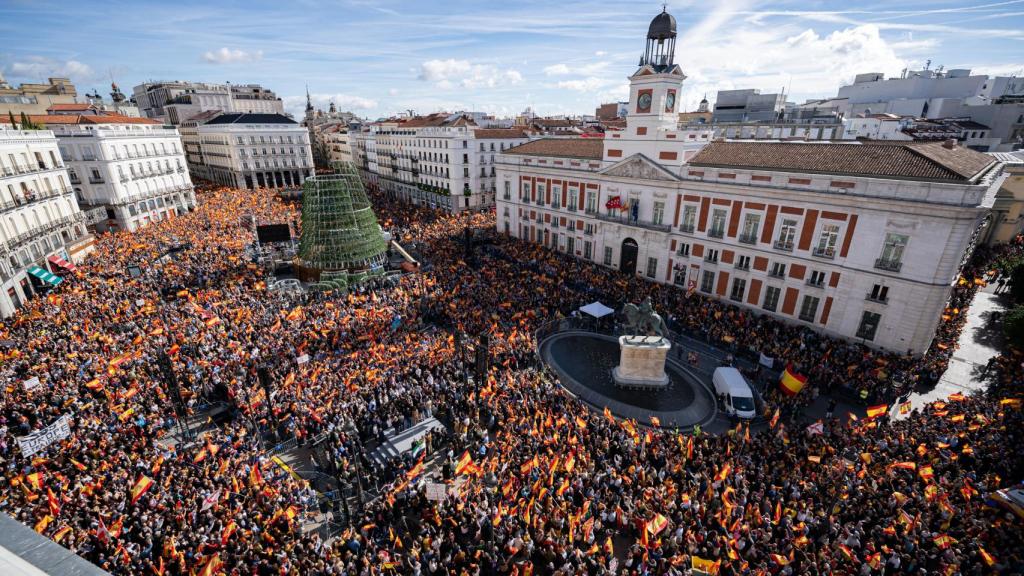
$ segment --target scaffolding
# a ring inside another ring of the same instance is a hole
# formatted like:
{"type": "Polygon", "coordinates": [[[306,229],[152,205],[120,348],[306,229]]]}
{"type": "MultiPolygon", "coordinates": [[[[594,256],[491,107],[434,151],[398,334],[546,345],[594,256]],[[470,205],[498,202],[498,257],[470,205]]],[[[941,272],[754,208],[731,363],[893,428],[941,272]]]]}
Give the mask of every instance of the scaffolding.
{"type": "Polygon", "coordinates": [[[381,270],[386,260],[387,245],[355,167],[350,164],[338,164],[335,174],[318,175],[305,179],[302,206],[302,229],[299,247],[299,260],[303,266],[325,272],[352,272],[381,270]]]}

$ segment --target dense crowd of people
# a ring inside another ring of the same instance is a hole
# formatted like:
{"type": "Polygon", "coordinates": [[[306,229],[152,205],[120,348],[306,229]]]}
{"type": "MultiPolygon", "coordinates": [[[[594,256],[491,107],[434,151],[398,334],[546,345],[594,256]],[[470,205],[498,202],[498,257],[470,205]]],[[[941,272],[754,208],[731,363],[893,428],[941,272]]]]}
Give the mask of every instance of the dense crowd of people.
{"type": "Polygon", "coordinates": [[[831,419],[808,431],[792,417],[815,387],[824,394],[846,388],[881,404],[938,379],[952,354],[969,304],[990,263],[1021,255],[1020,242],[978,252],[958,283],[932,349],[922,357],[874,352],[674,287],[647,283],[532,245],[497,237],[492,246],[465,257],[463,229],[494,230],[493,215],[450,215],[374,199],[379,219],[424,259],[422,268],[392,286],[298,297],[268,289],[266,276],[245,251],[253,237],[245,222],[292,222],[297,212],[270,193],[221,188],[203,193],[196,211],[136,231],[100,236],[94,254],[58,290],[34,300],[1,327],[0,371],[7,389],[0,402],[1,509],[113,574],[412,574],[686,574],[695,569],[721,574],[1014,574],[1024,572],[1022,521],[991,505],[988,495],[1024,477],[1021,399],[1024,363],[1015,351],[998,359],[988,393],[958,397],[895,418],[831,419]],[[771,418],[767,432],[693,435],[616,418],[590,409],[565,393],[534,361],[532,333],[541,323],[593,300],[596,295],[612,303],[649,297],[683,329],[736,351],[756,351],[792,364],[809,378],[808,390],[792,400],[771,396],[768,415],[788,402],[787,418],[771,418]],[[349,484],[381,486],[374,501],[350,512],[351,526],[329,541],[303,524],[318,497],[314,486],[270,460],[267,442],[285,439],[321,446],[320,468],[349,484]],[[404,428],[431,415],[446,424],[442,471],[410,458],[368,468],[363,451],[388,428],[404,428]],[[454,333],[491,336],[491,369],[487,379],[464,385],[465,359],[454,333]],[[71,435],[29,457],[16,440],[47,426],[70,414],[71,435]],[[218,406],[227,413],[192,442],[183,438],[175,415],[183,409],[193,419],[218,406]],[[447,496],[428,498],[423,480],[447,481],[447,496]],[[265,366],[271,385],[259,382],[265,366]]]}

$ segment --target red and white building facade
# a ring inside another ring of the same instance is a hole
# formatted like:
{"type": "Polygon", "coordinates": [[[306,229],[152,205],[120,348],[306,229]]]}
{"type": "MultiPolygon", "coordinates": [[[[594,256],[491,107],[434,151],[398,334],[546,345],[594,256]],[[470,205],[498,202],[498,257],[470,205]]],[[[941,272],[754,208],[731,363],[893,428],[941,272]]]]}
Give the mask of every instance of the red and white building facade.
{"type": "Polygon", "coordinates": [[[711,132],[678,127],[677,96],[685,76],[660,47],[669,39],[662,14],[652,22],[645,58],[632,80],[627,128],[602,140],[550,138],[532,141],[498,156],[497,227],[503,233],[656,282],[679,285],[681,298],[695,291],[841,337],[900,352],[921,353],[928,349],[952,288],[986,220],[1003,177],[1000,164],[989,156],[949,143],[867,143],[714,141],[711,132]]]}

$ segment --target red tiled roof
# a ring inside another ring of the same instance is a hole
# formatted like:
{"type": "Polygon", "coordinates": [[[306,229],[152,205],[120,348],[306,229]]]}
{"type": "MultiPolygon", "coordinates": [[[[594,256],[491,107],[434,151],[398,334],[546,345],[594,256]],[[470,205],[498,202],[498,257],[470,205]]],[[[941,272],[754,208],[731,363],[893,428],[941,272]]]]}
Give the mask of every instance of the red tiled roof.
{"type": "Polygon", "coordinates": [[[951,181],[965,182],[971,180],[988,168],[994,161],[990,156],[959,146],[949,149],[939,142],[916,142],[877,144],[736,142],[718,141],[706,145],[689,163],[696,166],[748,168],[813,173],[907,179],[951,181]]]}
{"type": "Polygon", "coordinates": [[[600,160],[603,156],[603,140],[595,138],[545,138],[532,141],[506,150],[506,154],[592,159],[600,160]]]}
{"type": "Polygon", "coordinates": [[[56,103],[47,108],[47,112],[58,111],[85,111],[91,109],[94,105],[87,103],[56,103]]]}
{"type": "Polygon", "coordinates": [[[527,137],[525,133],[522,129],[481,129],[483,128],[474,130],[475,139],[506,139],[525,138],[527,137]]]}
{"type": "Polygon", "coordinates": [[[54,125],[61,124],[68,125],[91,124],[162,124],[159,121],[147,118],[131,117],[114,114],[92,115],[83,115],[70,114],[66,115],[29,115],[31,122],[46,125],[54,125]]]}

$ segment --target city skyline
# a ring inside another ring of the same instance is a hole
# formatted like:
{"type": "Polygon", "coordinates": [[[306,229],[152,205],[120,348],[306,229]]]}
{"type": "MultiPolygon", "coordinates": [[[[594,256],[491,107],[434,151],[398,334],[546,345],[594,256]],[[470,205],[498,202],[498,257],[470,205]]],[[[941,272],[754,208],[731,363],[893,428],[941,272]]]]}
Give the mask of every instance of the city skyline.
{"type": "MultiPolygon", "coordinates": [[[[10,40],[0,55],[0,69],[10,83],[37,82],[49,76],[69,76],[81,92],[109,92],[111,77],[126,92],[144,80],[184,80],[262,84],[282,97],[287,111],[301,118],[307,83],[315,105],[326,109],[329,103],[371,119],[407,111],[480,110],[508,117],[531,105],[539,114],[590,114],[598,103],[627,99],[627,76],[635,70],[647,24],[662,4],[645,2],[610,5],[586,0],[555,5],[527,2],[506,6],[465,2],[446,3],[442,8],[396,1],[349,0],[335,3],[303,2],[286,8],[262,2],[213,6],[189,2],[171,5],[110,2],[84,7],[14,0],[0,9],[0,33],[10,40]]],[[[766,92],[786,91],[792,101],[829,96],[859,72],[882,72],[890,76],[921,67],[972,68],[977,73],[1007,75],[1024,72],[1024,0],[980,3],[946,2],[909,2],[898,8],[872,1],[852,6],[829,2],[803,3],[736,0],[710,7],[694,2],[669,2],[666,8],[677,17],[680,35],[675,58],[688,76],[681,97],[681,109],[692,110],[706,92],[711,100],[719,89],[756,88],[766,92]]]]}

